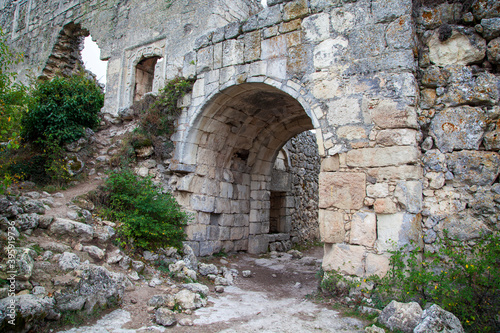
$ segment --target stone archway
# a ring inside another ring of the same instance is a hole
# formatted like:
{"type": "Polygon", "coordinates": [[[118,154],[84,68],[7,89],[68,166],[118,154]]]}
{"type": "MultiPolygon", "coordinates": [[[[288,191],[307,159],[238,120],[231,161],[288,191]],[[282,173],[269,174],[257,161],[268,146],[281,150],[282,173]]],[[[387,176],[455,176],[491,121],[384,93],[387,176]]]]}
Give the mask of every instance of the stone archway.
{"type": "Polygon", "coordinates": [[[296,99],[282,90],[265,83],[244,83],[231,86],[214,95],[199,111],[184,134],[184,140],[177,142],[176,150],[185,152],[175,166],[171,164],[171,169],[178,173],[176,192],[181,204],[195,212],[195,220],[187,228],[188,238],[196,252],[203,256],[222,250],[229,251],[245,250],[253,253],[266,252],[269,244],[271,183],[274,164],[279,152],[289,139],[304,131],[314,129],[316,121],[310,117],[301,103],[296,99]]]}

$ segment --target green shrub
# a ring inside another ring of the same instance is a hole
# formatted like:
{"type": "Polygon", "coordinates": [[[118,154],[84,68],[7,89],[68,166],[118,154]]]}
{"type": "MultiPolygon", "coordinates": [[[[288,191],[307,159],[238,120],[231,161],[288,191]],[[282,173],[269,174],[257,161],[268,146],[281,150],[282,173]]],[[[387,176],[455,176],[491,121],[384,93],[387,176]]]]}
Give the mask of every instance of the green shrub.
{"type": "Polygon", "coordinates": [[[85,127],[94,128],[99,124],[98,112],[103,107],[104,96],[99,86],[91,79],[81,73],[67,78],[63,77],[56,77],[49,81],[38,81],[34,86],[29,98],[28,111],[22,119],[22,136],[26,141],[39,142],[43,145],[43,141],[50,140],[60,144],[75,141],[83,135],[85,127]]]}
{"type": "Polygon", "coordinates": [[[17,139],[20,131],[20,123],[21,115],[26,103],[26,93],[27,87],[19,83],[14,83],[18,73],[9,71],[10,66],[18,63],[23,60],[23,54],[14,53],[6,44],[6,37],[0,27],[0,142],[9,141],[9,147],[18,145],[17,139]]]}
{"type": "Polygon", "coordinates": [[[190,218],[182,209],[170,193],[162,193],[161,189],[153,184],[150,178],[141,179],[129,170],[125,170],[117,173],[111,173],[106,181],[104,190],[109,194],[107,206],[107,216],[120,222],[118,233],[125,240],[118,241],[133,249],[137,247],[149,250],[154,250],[159,247],[165,247],[172,246],[180,249],[185,238],[184,227],[190,218]]]}
{"type": "Polygon", "coordinates": [[[144,111],[142,113],[140,120],[140,132],[153,136],[166,135],[172,134],[175,128],[175,124],[174,123],[180,114],[181,110],[178,106],[178,101],[192,90],[193,81],[181,78],[177,78],[168,82],[163,89],[161,89],[155,101],[144,111]]]}
{"type": "Polygon", "coordinates": [[[120,155],[112,159],[111,164],[114,166],[126,166],[129,162],[135,158],[135,150],[144,147],[153,146],[155,155],[158,159],[166,159],[171,157],[170,155],[174,147],[172,142],[167,138],[175,131],[175,122],[178,118],[182,110],[178,105],[179,100],[181,99],[192,90],[193,81],[181,78],[177,78],[168,82],[164,88],[160,90],[157,96],[151,95],[147,95],[139,101],[134,102],[131,108],[138,117],[139,126],[124,139],[120,155]]]}
{"type": "Polygon", "coordinates": [[[468,332],[497,332],[500,328],[500,234],[496,233],[484,236],[470,244],[445,237],[437,242],[439,249],[435,252],[422,252],[420,248],[412,246],[393,251],[390,261],[391,268],[387,275],[381,279],[376,277],[372,278],[377,284],[373,298],[383,306],[393,299],[404,302],[417,301],[423,306],[427,303],[435,303],[456,315],[468,332]]]}

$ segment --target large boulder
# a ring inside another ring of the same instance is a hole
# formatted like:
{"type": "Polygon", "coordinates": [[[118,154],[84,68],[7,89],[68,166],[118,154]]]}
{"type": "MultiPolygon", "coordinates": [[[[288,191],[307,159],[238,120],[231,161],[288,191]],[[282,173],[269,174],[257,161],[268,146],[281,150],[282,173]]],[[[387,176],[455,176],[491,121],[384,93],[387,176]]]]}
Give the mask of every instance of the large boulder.
{"type": "Polygon", "coordinates": [[[451,333],[463,333],[464,330],[458,318],[450,312],[443,309],[438,305],[434,304],[422,313],[420,322],[413,331],[413,333],[444,333],[442,332],[451,333]]]}
{"type": "Polygon", "coordinates": [[[29,229],[33,229],[37,227],[38,227],[39,223],[40,217],[41,216],[36,213],[32,213],[28,214],[22,214],[17,217],[16,222],[16,226],[20,231],[24,231],[29,229]]]}
{"type": "Polygon", "coordinates": [[[60,218],[56,218],[54,222],[50,225],[49,230],[52,235],[66,237],[81,241],[83,242],[92,240],[94,233],[93,227],[87,224],[82,223],[74,221],[67,219],[60,218]]]}
{"type": "Polygon", "coordinates": [[[93,265],[82,266],[78,270],[74,272],[78,277],[77,283],[68,283],[55,293],[57,308],[62,311],[71,310],[80,310],[84,307],[90,313],[96,305],[102,307],[109,306],[121,302],[125,288],[130,283],[124,274],[111,272],[104,267],[93,265]]]}
{"type": "Polygon", "coordinates": [[[0,300],[0,332],[27,332],[33,329],[35,325],[46,319],[57,319],[61,316],[55,309],[55,302],[53,298],[47,297],[40,297],[30,294],[26,295],[22,295],[4,298],[0,300]]]}
{"type": "Polygon", "coordinates": [[[379,317],[379,322],[386,326],[391,330],[400,330],[406,333],[412,333],[414,329],[419,323],[421,316],[423,312],[419,304],[415,302],[405,303],[401,303],[393,300],[385,307],[379,317]]]}
{"type": "Polygon", "coordinates": [[[155,322],[163,326],[169,327],[175,325],[177,322],[174,312],[167,308],[160,308],[155,311],[155,322]]]}
{"type": "Polygon", "coordinates": [[[60,267],[63,271],[67,271],[76,269],[80,264],[80,259],[76,254],[69,252],[64,252],[60,257],[58,262],[60,267]]]}
{"type": "Polygon", "coordinates": [[[176,302],[182,309],[187,310],[187,309],[192,310],[202,307],[206,305],[207,301],[206,299],[201,298],[199,294],[186,289],[183,289],[175,295],[175,300],[176,302]]]}

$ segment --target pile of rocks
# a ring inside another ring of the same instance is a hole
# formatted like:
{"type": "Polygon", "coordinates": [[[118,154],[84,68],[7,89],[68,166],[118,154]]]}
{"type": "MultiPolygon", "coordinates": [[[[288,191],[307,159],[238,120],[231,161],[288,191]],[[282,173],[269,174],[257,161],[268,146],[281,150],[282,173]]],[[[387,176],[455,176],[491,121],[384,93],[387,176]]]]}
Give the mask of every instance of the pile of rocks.
{"type": "MultiPolygon", "coordinates": [[[[434,304],[423,310],[418,303],[414,302],[406,303],[402,303],[395,301],[391,301],[383,310],[378,319],[379,322],[387,327],[392,331],[397,330],[406,333],[436,333],[440,332],[463,333],[464,330],[458,318],[451,313],[434,304]]],[[[385,333],[383,329],[374,325],[365,329],[366,333],[385,333]]]]}
{"type": "MultiPolygon", "coordinates": [[[[46,320],[58,320],[66,311],[85,311],[89,313],[96,309],[120,304],[126,291],[131,291],[144,284],[152,288],[162,286],[162,294],[155,295],[148,303],[149,309],[158,325],[171,326],[177,322],[173,310],[187,314],[207,304],[208,287],[196,282],[201,275],[214,282],[216,292],[224,292],[224,286],[230,286],[238,274],[237,270],[199,262],[192,249],[185,244],[181,254],[174,248],[159,249],[156,253],[144,251],[141,256],[131,257],[111,244],[111,239],[114,234],[114,223],[93,218],[87,201],[78,198],[68,205],[71,209],[68,214],[76,213],[83,222],[43,214],[54,205],[54,199],[61,196],[45,193],[29,192],[21,196],[0,196],[0,237],[4,251],[0,267],[0,278],[9,282],[4,286],[0,286],[0,330],[8,329],[13,322],[18,330],[25,331],[35,328],[46,320]],[[168,275],[161,271],[159,267],[168,268],[168,275]],[[175,281],[191,281],[180,285],[175,281]],[[86,218],[86,211],[91,218],[86,218]]],[[[188,318],[181,318],[178,324],[187,325],[193,324],[188,318]]]]}

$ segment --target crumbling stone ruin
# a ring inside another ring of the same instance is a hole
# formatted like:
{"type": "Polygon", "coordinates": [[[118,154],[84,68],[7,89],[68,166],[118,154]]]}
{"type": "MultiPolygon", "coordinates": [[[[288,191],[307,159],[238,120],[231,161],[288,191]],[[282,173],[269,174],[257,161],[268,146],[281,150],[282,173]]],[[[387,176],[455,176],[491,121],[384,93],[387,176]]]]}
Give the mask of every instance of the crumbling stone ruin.
{"type": "MultiPolygon", "coordinates": [[[[182,101],[183,111],[172,139],[176,147],[167,168],[176,178],[173,190],[182,205],[197,216],[187,230],[190,245],[198,256],[225,250],[244,250],[253,253],[266,252],[270,247],[283,246],[294,237],[294,220],[301,219],[309,204],[287,204],[289,196],[277,179],[286,165],[289,138],[314,129],[321,165],[318,188],[319,230],[325,246],[323,268],[356,275],[384,274],[388,267],[388,251],[393,241],[400,245],[413,241],[429,250],[443,230],[468,242],[480,233],[498,229],[499,171],[500,161],[497,122],[499,117],[500,7],[497,0],[454,1],[434,0],[268,0],[266,9],[253,0],[94,1],[0,1],[0,25],[9,35],[12,46],[25,53],[26,61],[13,70],[41,75],[78,61],[72,54],[78,46],[62,47],[59,43],[77,40],[88,32],[97,42],[108,65],[106,99],[103,111],[110,121],[145,93],[158,91],[166,81],[179,76],[196,79],[192,93],[182,101]],[[290,239],[277,239],[281,233],[289,234],[290,239]]],[[[315,168],[303,167],[287,184],[296,190],[315,168]]],[[[315,192],[315,185],[306,185],[303,193],[315,192]]],[[[306,213],[309,222],[315,213],[306,213]]]]}

